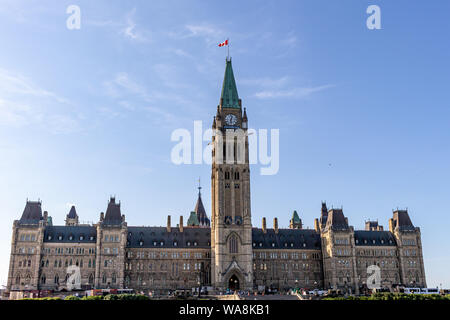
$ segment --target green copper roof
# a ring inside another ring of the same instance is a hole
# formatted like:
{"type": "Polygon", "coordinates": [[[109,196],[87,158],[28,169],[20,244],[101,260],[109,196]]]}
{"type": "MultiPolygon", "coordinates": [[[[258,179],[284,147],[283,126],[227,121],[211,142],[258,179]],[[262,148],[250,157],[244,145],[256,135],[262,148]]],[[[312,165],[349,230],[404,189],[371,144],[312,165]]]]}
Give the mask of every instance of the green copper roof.
{"type": "Polygon", "coordinates": [[[295,211],[293,212],[292,221],[295,223],[300,223],[301,221],[297,213],[297,211],[295,211]]]}
{"type": "Polygon", "coordinates": [[[239,99],[235,80],[232,67],[231,60],[226,60],[226,66],[224,78],[221,95],[222,107],[231,108],[240,108],[239,103],[239,99]]]}
{"type": "Polygon", "coordinates": [[[196,212],[191,212],[190,216],[187,223],[188,226],[199,226],[199,222],[196,212]]]}

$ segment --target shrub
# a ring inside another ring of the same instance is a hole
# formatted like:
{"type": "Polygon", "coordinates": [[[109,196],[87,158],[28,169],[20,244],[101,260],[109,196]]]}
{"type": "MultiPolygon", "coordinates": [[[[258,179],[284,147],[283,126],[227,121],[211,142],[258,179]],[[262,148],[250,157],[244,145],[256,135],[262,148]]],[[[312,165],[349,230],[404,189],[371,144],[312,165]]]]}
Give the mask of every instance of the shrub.
{"type": "Polygon", "coordinates": [[[81,300],[103,300],[103,296],[83,296],[85,297],[81,298],[81,300]]]}
{"type": "Polygon", "coordinates": [[[80,298],[76,296],[68,296],[63,300],[80,300],[80,298]]]}

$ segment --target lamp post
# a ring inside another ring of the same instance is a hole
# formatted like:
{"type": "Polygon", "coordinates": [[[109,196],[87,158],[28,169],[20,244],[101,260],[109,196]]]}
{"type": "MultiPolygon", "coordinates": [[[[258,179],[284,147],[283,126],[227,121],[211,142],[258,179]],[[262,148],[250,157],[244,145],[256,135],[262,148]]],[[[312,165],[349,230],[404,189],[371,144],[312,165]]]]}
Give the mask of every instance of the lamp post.
{"type": "Polygon", "coordinates": [[[295,279],[295,291],[297,294],[298,288],[298,279],[295,279]]]}
{"type": "Polygon", "coordinates": [[[200,289],[201,291],[200,284],[201,284],[199,279],[197,283],[198,287],[198,298],[200,298],[200,289]]]}

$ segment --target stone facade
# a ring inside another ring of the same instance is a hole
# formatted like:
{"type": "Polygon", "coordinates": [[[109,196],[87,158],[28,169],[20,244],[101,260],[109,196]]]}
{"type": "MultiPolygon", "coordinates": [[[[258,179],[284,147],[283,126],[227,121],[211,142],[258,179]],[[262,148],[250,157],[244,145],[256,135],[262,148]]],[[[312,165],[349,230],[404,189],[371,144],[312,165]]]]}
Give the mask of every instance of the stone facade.
{"type": "Polygon", "coordinates": [[[106,288],[131,288],[141,291],[165,292],[177,289],[191,289],[200,286],[210,286],[217,290],[232,289],[252,290],[264,287],[285,290],[295,287],[337,289],[358,293],[367,286],[367,266],[376,265],[381,269],[381,286],[391,288],[397,285],[426,287],[420,229],[413,225],[406,210],[396,210],[389,222],[389,232],[373,221],[367,221],[365,230],[353,230],[341,209],[329,209],[323,202],[319,218],[314,221],[314,229],[304,229],[298,213],[294,211],[287,230],[278,228],[278,219],[274,219],[273,228],[267,228],[265,217],[260,228],[254,228],[251,219],[250,174],[247,133],[248,117],[239,98],[231,64],[231,60],[227,60],[221,97],[213,123],[211,194],[212,199],[211,222],[207,216],[199,193],[195,209],[190,215],[186,226],[181,215],[178,226],[172,226],[168,215],[166,227],[146,227],[128,226],[120,204],[111,197],[105,214],[101,212],[98,224],[82,225],[74,206],[67,215],[65,226],[54,226],[47,212],[42,213],[42,202],[27,201],[22,217],[13,223],[10,260],[7,290],[14,297],[21,292],[37,290],[66,290],[70,279],[70,266],[80,267],[81,289],[106,288]]]}

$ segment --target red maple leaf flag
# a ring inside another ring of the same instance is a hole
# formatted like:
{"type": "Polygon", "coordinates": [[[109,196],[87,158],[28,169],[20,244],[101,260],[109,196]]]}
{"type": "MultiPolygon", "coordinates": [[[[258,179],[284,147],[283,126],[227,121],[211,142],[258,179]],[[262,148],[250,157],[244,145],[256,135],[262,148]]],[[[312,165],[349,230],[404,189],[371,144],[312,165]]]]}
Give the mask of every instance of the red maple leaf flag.
{"type": "Polygon", "coordinates": [[[218,44],[219,47],[227,46],[228,44],[228,39],[223,42],[218,44]]]}

